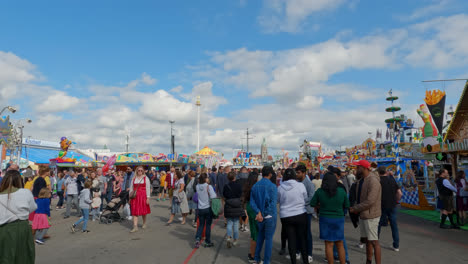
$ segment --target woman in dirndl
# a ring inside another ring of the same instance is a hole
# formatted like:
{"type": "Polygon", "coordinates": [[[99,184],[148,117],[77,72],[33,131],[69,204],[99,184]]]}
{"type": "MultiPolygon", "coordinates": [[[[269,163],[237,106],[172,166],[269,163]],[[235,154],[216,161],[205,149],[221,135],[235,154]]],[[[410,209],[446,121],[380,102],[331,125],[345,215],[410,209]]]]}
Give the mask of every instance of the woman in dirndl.
{"type": "Polygon", "coordinates": [[[30,190],[24,189],[20,173],[14,169],[6,172],[0,186],[0,263],[17,264],[33,264],[35,261],[35,246],[31,228],[28,222],[28,217],[30,213],[35,211],[37,207],[32,194],[30,190]]]}
{"type": "Polygon", "coordinates": [[[147,215],[151,213],[149,204],[150,194],[150,182],[146,175],[142,166],[138,166],[136,169],[136,176],[134,177],[130,186],[130,202],[131,214],[133,217],[133,229],[129,232],[133,233],[138,231],[138,216],[142,216],[143,222],[142,229],[146,229],[147,225],[146,226],[147,215]]]}
{"type": "Polygon", "coordinates": [[[184,180],[182,173],[178,170],[176,172],[176,178],[177,180],[174,185],[174,189],[173,193],[171,211],[171,215],[169,220],[166,224],[166,225],[170,225],[173,221],[175,214],[180,213],[182,214],[183,219],[181,223],[183,225],[184,225],[186,221],[186,217],[189,212],[189,207],[187,198],[186,194],[184,190],[185,185],[184,180]]]}

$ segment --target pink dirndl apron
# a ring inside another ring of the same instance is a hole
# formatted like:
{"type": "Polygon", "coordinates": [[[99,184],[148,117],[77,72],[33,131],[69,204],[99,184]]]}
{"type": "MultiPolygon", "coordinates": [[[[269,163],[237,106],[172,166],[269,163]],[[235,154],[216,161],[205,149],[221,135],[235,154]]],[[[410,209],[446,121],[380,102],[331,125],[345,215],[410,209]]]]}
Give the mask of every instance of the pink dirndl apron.
{"type": "Polygon", "coordinates": [[[151,213],[150,206],[146,203],[147,199],[146,188],[146,176],[144,176],[144,180],[143,183],[139,183],[137,184],[135,183],[136,177],[134,177],[133,182],[133,190],[136,190],[136,197],[130,201],[131,216],[139,216],[146,215],[150,213],[151,213]]]}

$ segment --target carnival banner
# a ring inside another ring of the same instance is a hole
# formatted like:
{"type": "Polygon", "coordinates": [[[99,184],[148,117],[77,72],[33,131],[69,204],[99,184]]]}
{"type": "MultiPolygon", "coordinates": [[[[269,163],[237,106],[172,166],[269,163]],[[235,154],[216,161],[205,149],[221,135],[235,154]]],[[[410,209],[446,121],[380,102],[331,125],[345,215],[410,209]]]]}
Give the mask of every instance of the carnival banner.
{"type": "Polygon", "coordinates": [[[425,101],[431,115],[434,123],[439,133],[439,135],[442,135],[443,125],[443,123],[445,108],[446,95],[445,92],[438,90],[434,90],[432,91],[426,91],[426,94],[425,101]]]}

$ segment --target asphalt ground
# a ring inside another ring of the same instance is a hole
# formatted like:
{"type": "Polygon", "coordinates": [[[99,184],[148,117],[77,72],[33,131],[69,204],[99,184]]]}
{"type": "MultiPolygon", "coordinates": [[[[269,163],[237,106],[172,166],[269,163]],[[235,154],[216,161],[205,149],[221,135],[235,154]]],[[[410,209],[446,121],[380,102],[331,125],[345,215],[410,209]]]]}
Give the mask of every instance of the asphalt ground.
{"type": "MultiPolygon", "coordinates": [[[[120,223],[105,224],[89,221],[88,226],[90,233],[71,233],[70,226],[79,218],[73,214],[70,218],[64,219],[62,215],[64,210],[55,211],[56,199],[52,202],[54,210],[51,217],[52,226],[47,234],[51,236],[44,245],[36,245],[36,263],[40,264],[61,263],[73,264],[92,263],[104,264],[109,263],[163,263],[167,264],[178,263],[248,263],[247,258],[250,234],[241,232],[238,247],[227,249],[226,244],[226,231],[222,217],[214,222],[212,230],[212,242],[216,245],[212,248],[202,248],[194,250],[195,229],[189,224],[194,216],[190,215],[185,225],[181,225],[177,218],[171,226],[165,226],[169,216],[169,201],[157,202],[153,197],[150,203],[152,212],[148,217],[148,228],[135,233],[129,233],[133,223],[126,220],[120,223]]],[[[398,219],[400,234],[400,252],[393,252],[392,247],[391,232],[390,227],[383,228],[380,242],[382,247],[382,263],[468,263],[468,232],[459,230],[448,230],[440,229],[436,223],[405,214],[399,214],[398,219]]],[[[359,240],[359,229],[354,229],[348,218],[345,227],[345,234],[351,263],[365,263],[365,250],[357,247],[359,240]]],[[[312,221],[312,227],[314,246],[313,252],[314,258],[314,263],[325,263],[324,243],[319,238],[318,221],[312,221]]],[[[274,238],[272,263],[291,263],[288,259],[278,254],[280,247],[280,233],[281,227],[279,219],[274,238]]]]}

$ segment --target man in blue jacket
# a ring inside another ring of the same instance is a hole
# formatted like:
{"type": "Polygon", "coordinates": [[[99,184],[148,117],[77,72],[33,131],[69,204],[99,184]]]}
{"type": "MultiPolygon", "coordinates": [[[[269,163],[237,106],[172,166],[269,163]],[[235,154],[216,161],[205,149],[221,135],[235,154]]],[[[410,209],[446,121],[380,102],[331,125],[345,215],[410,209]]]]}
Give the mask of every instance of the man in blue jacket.
{"type": "Polygon", "coordinates": [[[261,259],[260,255],[265,242],[264,260],[263,264],[269,264],[271,259],[273,242],[273,236],[276,228],[277,216],[277,187],[270,180],[274,173],[272,166],[265,166],[262,170],[262,174],[263,178],[252,187],[250,204],[256,215],[255,219],[258,223],[258,230],[257,243],[255,253],[255,259],[256,263],[261,263],[261,259]]]}

